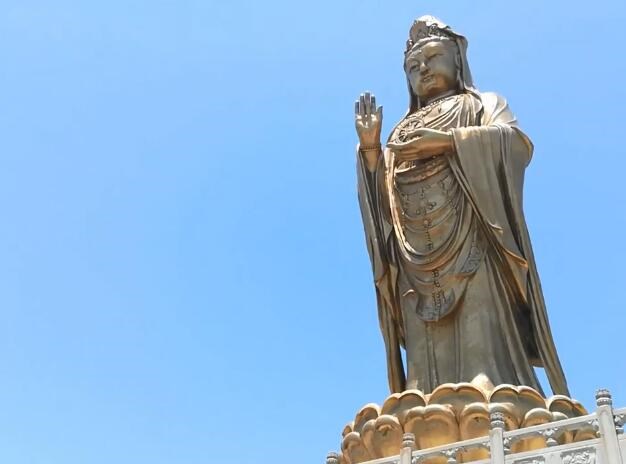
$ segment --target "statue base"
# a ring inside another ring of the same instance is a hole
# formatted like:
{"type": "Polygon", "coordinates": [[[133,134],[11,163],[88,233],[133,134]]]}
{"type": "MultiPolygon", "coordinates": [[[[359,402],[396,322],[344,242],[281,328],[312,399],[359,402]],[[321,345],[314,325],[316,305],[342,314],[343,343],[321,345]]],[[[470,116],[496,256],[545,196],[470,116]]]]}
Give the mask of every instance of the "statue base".
{"type": "MultiPolygon", "coordinates": [[[[491,421],[494,413],[502,415],[505,430],[509,431],[586,415],[587,411],[578,401],[562,395],[556,395],[547,399],[534,389],[525,386],[501,385],[489,390],[470,383],[443,384],[428,395],[416,389],[390,395],[381,406],[374,404],[367,404],[357,413],[355,419],[343,429],[340,460],[342,464],[356,464],[376,459],[399,455],[403,447],[403,434],[413,434],[415,438],[414,449],[423,450],[481,437],[487,436],[493,425],[491,421]]],[[[553,444],[564,444],[595,438],[594,431],[586,429],[575,431],[565,431],[553,437],[535,436],[516,441],[511,447],[510,453],[518,453],[540,449],[553,444]],[[551,438],[555,443],[547,443],[551,438]]],[[[478,448],[459,452],[457,462],[468,462],[489,458],[489,450],[478,448]]],[[[445,455],[428,459],[428,463],[446,463],[445,455]]]]}

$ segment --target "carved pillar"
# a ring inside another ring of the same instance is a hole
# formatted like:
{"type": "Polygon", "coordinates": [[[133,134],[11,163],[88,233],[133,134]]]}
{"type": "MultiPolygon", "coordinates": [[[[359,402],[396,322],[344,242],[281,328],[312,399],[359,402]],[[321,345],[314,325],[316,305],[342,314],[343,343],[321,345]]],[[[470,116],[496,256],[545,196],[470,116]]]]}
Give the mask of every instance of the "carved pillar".
{"type": "Polygon", "coordinates": [[[326,460],[326,464],[339,464],[340,462],[338,453],[334,452],[329,452],[327,455],[326,460]]]}
{"type": "Polygon", "coordinates": [[[610,392],[605,389],[599,389],[596,394],[597,413],[599,430],[606,454],[607,464],[623,464],[616,428],[612,405],[612,398],[610,392]]]}
{"type": "Polygon", "coordinates": [[[412,464],[412,454],[415,448],[415,435],[412,433],[405,433],[402,438],[402,448],[400,454],[400,459],[399,464],[412,464]]]}
{"type": "Polygon", "coordinates": [[[490,416],[490,421],[491,429],[489,433],[490,445],[490,454],[491,464],[505,464],[504,428],[505,427],[504,414],[500,412],[492,412],[490,416]]]}

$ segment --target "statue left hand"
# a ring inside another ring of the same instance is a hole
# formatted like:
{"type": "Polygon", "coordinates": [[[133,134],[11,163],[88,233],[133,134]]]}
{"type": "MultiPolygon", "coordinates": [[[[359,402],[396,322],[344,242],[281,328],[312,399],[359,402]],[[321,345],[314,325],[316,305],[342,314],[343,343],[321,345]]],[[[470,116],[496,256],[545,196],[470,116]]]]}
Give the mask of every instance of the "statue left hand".
{"type": "Polygon", "coordinates": [[[399,160],[406,161],[428,158],[434,156],[455,151],[452,136],[450,133],[428,128],[420,128],[412,132],[409,137],[416,137],[408,142],[400,143],[388,143],[387,147],[391,149],[399,160]]]}

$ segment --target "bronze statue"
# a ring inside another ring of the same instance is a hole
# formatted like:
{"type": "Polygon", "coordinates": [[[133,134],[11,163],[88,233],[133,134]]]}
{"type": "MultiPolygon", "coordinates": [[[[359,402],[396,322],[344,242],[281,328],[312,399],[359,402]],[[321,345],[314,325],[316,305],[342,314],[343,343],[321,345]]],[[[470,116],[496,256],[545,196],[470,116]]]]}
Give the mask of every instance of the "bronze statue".
{"type": "Polygon", "coordinates": [[[542,391],[532,366],[544,366],[554,394],[569,394],[551,334],[536,266],[522,209],[523,173],[531,158],[533,145],[519,127],[505,100],[497,94],[479,92],[473,83],[466,57],[467,40],[434,17],[424,15],[412,24],[403,62],[409,89],[409,111],[394,127],[383,150],[380,143],[382,112],[371,93],[362,94],[356,104],[356,127],[359,138],[358,161],[358,190],[368,249],[373,268],[380,323],[386,349],[390,389],[393,393],[415,388],[427,393],[444,383],[471,382],[488,390],[500,384],[525,385],[542,391]],[[406,350],[406,374],[401,355],[401,346],[406,350]]]}

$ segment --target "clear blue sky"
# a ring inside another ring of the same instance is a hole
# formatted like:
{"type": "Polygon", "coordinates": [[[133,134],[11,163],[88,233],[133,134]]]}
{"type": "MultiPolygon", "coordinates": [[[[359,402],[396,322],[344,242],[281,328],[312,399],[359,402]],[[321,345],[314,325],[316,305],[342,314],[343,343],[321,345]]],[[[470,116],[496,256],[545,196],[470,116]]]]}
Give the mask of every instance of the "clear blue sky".
{"type": "Polygon", "coordinates": [[[405,112],[408,99],[402,69],[403,46],[412,20],[423,13],[435,14],[469,37],[469,60],[478,88],[504,94],[537,148],[526,177],[525,207],[556,341],[573,395],[591,408],[596,387],[610,387],[618,405],[626,405],[624,338],[626,331],[626,233],[624,124],[626,57],[623,50],[626,4],[622,1],[329,1],[47,1],[4,1],[0,18],[0,280],[0,461],[13,464],[323,463],[326,452],[338,447],[341,429],[364,403],[383,400],[387,392],[382,340],[379,333],[370,271],[355,193],[353,101],[362,90],[373,90],[385,108],[386,131],[405,112]]]}

